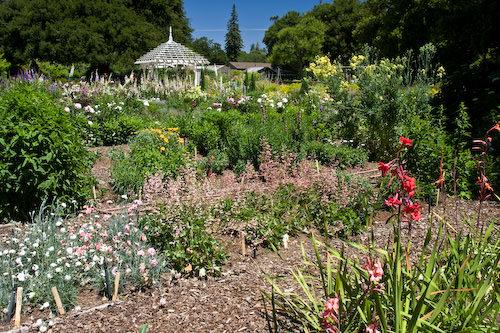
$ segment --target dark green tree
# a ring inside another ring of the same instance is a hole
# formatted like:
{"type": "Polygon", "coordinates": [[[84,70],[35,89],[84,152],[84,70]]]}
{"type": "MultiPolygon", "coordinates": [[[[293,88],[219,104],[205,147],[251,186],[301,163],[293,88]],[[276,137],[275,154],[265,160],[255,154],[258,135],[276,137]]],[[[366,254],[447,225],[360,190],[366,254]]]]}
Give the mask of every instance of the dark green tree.
{"type": "Polygon", "coordinates": [[[194,51],[197,52],[207,58],[211,63],[216,64],[223,64],[227,63],[228,59],[226,54],[219,43],[217,43],[210,39],[210,40],[206,37],[203,37],[196,39],[192,42],[191,46],[194,51]]]}
{"type": "Polygon", "coordinates": [[[263,41],[267,48],[268,55],[270,55],[274,46],[278,40],[278,33],[283,29],[288,27],[292,27],[299,23],[302,17],[301,13],[294,11],[290,11],[281,18],[273,17],[269,18],[275,22],[269,27],[264,36],[263,41]]]}
{"type": "Polygon", "coordinates": [[[265,48],[261,48],[257,42],[257,44],[253,44],[252,43],[249,54],[243,51],[242,50],[237,60],[241,62],[266,62],[266,61],[267,56],[265,48]]]}
{"type": "Polygon", "coordinates": [[[305,67],[314,60],[316,56],[321,54],[325,36],[325,25],[320,21],[312,17],[304,17],[297,25],[283,29],[279,32],[277,41],[273,47],[270,57],[272,63],[276,65],[288,66],[296,71],[301,76],[305,67]]]}
{"type": "Polygon", "coordinates": [[[322,49],[323,53],[328,55],[332,58],[339,58],[344,62],[362,45],[355,37],[353,33],[356,29],[357,25],[361,18],[361,4],[359,0],[337,0],[332,3],[326,3],[315,6],[311,11],[306,14],[314,17],[324,23],[326,27],[325,36],[325,41],[322,49]]]}
{"type": "Polygon", "coordinates": [[[225,50],[228,57],[230,61],[234,61],[238,59],[237,58],[243,46],[243,43],[239,27],[238,20],[235,4],[233,4],[231,15],[227,26],[228,30],[225,37],[225,50]]]}
{"type": "Polygon", "coordinates": [[[191,30],[185,17],[182,0],[166,0],[144,1],[115,0],[111,1],[101,0],[90,1],[82,0],[6,0],[0,2],[0,41],[7,60],[13,64],[14,69],[35,59],[70,65],[74,63],[89,63],[92,70],[122,73],[132,70],[134,62],[139,56],[168,39],[169,26],[173,26],[175,40],[183,43],[190,40],[191,30]]]}

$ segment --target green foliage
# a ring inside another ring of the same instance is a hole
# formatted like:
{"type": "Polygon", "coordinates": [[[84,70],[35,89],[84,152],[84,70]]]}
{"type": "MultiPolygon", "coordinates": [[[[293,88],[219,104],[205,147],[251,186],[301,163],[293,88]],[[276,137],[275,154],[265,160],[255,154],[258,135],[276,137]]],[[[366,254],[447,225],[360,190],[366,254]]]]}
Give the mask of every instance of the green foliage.
{"type": "Polygon", "coordinates": [[[383,331],[408,332],[430,331],[435,332],[482,331],[490,331],[498,325],[499,302],[500,290],[496,282],[499,241],[493,234],[493,223],[484,234],[472,235],[443,235],[443,223],[441,223],[435,243],[431,245],[431,229],[429,229],[417,262],[409,262],[407,254],[396,235],[393,250],[374,249],[366,250],[362,245],[347,243],[364,252],[369,260],[365,266],[357,260],[352,260],[344,254],[319,241],[313,236],[312,240],[316,255],[316,262],[309,261],[304,254],[305,268],[290,268],[300,292],[290,292],[282,290],[277,283],[276,279],[268,275],[268,280],[272,286],[274,294],[264,294],[273,304],[272,311],[282,310],[305,330],[323,330],[326,324],[320,320],[325,300],[337,298],[339,302],[338,322],[331,322],[343,332],[356,332],[362,330],[375,323],[383,331]],[[379,282],[370,279],[368,268],[372,269],[375,262],[373,256],[377,253],[382,256],[382,274],[379,282]],[[319,254],[323,249],[327,251],[326,263],[319,254]]]}
{"type": "Polygon", "coordinates": [[[2,189],[0,193],[1,218],[16,218],[27,219],[29,212],[40,206],[44,199],[58,198],[63,201],[68,202],[75,200],[82,203],[90,193],[90,186],[92,182],[89,172],[90,166],[85,163],[88,159],[88,154],[77,131],[72,125],[70,118],[49,92],[40,87],[22,83],[16,83],[0,93],[0,182],[2,189]]]}
{"type": "Polygon", "coordinates": [[[265,48],[260,48],[259,44],[258,43],[256,44],[251,44],[250,51],[249,53],[244,52],[246,51],[241,51],[238,57],[237,61],[242,62],[253,62],[262,63],[266,62],[267,54],[265,48]]]}
{"type": "Polygon", "coordinates": [[[124,1],[93,1],[71,0],[63,2],[54,0],[40,1],[21,0],[19,1],[1,1],[0,6],[0,18],[4,23],[0,29],[0,41],[7,60],[17,66],[25,64],[34,59],[56,62],[65,65],[80,62],[89,63],[92,69],[123,74],[130,72],[134,62],[140,55],[165,41],[169,26],[173,27],[176,41],[183,43],[190,39],[191,30],[183,8],[182,0],[137,1],[132,3],[124,1]]]}
{"type": "Polygon", "coordinates": [[[266,45],[268,50],[268,54],[271,54],[274,46],[278,41],[278,35],[281,30],[288,27],[292,27],[298,24],[303,16],[299,12],[295,11],[288,11],[284,16],[280,18],[276,17],[271,18],[272,21],[274,21],[273,23],[265,33],[263,40],[264,44],[266,45]]]}
{"type": "Polygon", "coordinates": [[[222,48],[220,44],[215,42],[211,38],[210,40],[206,37],[202,37],[194,40],[191,45],[192,49],[196,52],[204,56],[210,63],[215,64],[224,64],[228,62],[228,58],[226,54],[222,48]]]}
{"type": "Polygon", "coordinates": [[[239,27],[237,14],[235,4],[233,5],[230,18],[227,25],[228,29],[225,38],[225,50],[228,57],[230,61],[236,61],[237,58],[243,45],[241,34],[239,27]]]}
{"type": "Polygon", "coordinates": [[[362,165],[363,163],[368,161],[368,157],[367,152],[361,149],[351,147],[344,145],[340,146],[336,146],[329,143],[322,143],[315,141],[310,141],[302,144],[300,154],[313,159],[318,160],[321,164],[328,165],[336,164],[340,169],[344,169],[347,167],[352,167],[362,165]]]}
{"type": "Polygon", "coordinates": [[[56,80],[67,79],[71,77],[79,78],[86,75],[88,70],[90,66],[87,64],[81,63],[69,65],[63,65],[58,63],[54,63],[47,61],[36,61],[36,64],[40,72],[47,76],[51,80],[56,80]]]}
{"type": "Polygon", "coordinates": [[[8,73],[8,69],[9,69],[11,64],[6,60],[4,58],[4,54],[2,53],[0,53],[0,76],[4,76],[8,73]]]}
{"type": "Polygon", "coordinates": [[[228,258],[221,246],[215,239],[212,234],[208,232],[205,222],[206,218],[205,214],[195,207],[185,206],[165,206],[160,209],[160,214],[142,217],[140,222],[142,226],[147,227],[149,238],[153,240],[155,245],[169,258],[174,269],[187,275],[204,276],[207,274],[221,274],[221,266],[228,258]]]}
{"type": "Polygon", "coordinates": [[[112,154],[113,162],[111,169],[111,176],[113,179],[113,189],[118,193],[126,194],[130,191],[137,193],[141,190],[148,176],[156,173],[161,172],[166,176],[176,177],[180,168],[185,164],[185,149],[181,144],[178,137],[175,133],[158,129],[147,129],[140,132],[130,140],[130,153],[116,152],[112,154]]]}
{"type": "Polygon", "coordinates": [[[325,25],[320,21],[311,17],[304,17],[297,25],[280,30],[277,36],[277,41],[274,45],[270,55],[271,63],[279,65],[286,65],[291,67],[301,75],[303,70],[315,57],[321,53],[321,49],[323,45],[325,36],[325,25]]]}
{"type": "Polygon", "coordinates": [[[221,175],[225,169],[229,166],[229,160],[226,152],[216,149],[209,152],[207,156],[201,161],[199,166],[203,172],[207,175],[212,173],[221,175]]]}

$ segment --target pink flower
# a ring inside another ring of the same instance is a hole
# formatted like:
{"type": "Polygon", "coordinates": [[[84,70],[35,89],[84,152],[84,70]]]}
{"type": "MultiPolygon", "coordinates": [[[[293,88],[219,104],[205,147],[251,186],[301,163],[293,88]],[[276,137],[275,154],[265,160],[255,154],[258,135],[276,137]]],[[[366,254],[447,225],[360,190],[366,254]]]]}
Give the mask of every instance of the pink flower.
{"type": "Polygon", "coordinates": [[[147,241],[147,237],[143,234],[141,236],[141,240],[145,242],[147,241]]]}
{"type": "Polygon", "coordinates": [[[384,273],[383,271],[382,264],[378,260],[374,265],[370,258],[367,258],[367,262],[362,268],[366,269],[370,276],[369,280],[371,281],[369,282],[375,282],[376,286],[380,281],[381,280],[384,273]]]}
{"type": "Polygon", "coordinates": [[[144,263],[141,263],[139,267],[139,270],[141,273],[145,273],[146,269],[146,267],[144,263]]]}
{"type": "Polygon", "coordinates": [[[415,221],[417,221],[421,219],[421,208],[420,204],[414,203],[416,204],[410,204],[405,206],[403,210],[403,213],[406,214],[410,214],[410,218],[415,221]]]}
{"type": "Polygon", "coordinates": [[[151,265],[154,267],[158,265],[158,261],[154,259],[152,260],[151,261],[151,265]]]}
{"type": "Polygon", "coordinates": [[[377,325],[372,323],[371,325],[370,323],[370,325],[366,327],[365,333],[379,333],[381,332],[377,329],[377,325]]]}
{"type": "Polygon", "coordinates": [[[127,240],[127,243],[130,247],[132,244],[130,240],[127,240]]]}
{"type": "Polygon", "coordinates": [[[154,248],[149,248],[148,250],[148,254],[152,256],[156,254],[156,252],[154,248]]]}
{"type": "Polygon", "coordinates": [[[140,250],[136,253],[140,256],[144,256],[145,254],[146,253],[142,250],[140,250]]]}
{"type": "Polygon", "coordinates": [[[112,270],[112,275],[115,276],[117,275],[118,271],[118,267],[116,266],[114,266],[112,270]]]}
{"type": "Polygon", "coordinates": [[[320,314],[322,318],[320,323],[325,331],[330,333],[339,332],[339,328],[334,325],[339,323],[338,314],[339,316],[339,297],[333,298],[327,298],[324,311],[320,314]]]}

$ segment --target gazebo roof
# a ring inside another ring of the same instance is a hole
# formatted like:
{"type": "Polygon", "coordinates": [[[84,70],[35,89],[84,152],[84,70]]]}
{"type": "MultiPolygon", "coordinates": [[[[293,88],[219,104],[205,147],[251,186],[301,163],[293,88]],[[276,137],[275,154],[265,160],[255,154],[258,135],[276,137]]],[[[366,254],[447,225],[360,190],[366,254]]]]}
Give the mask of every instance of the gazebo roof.
{"type": "Polygon", "coordinates": [[[209,65],[210,63],[207,59],[181,44],[174,41],[172,34],[172,29],[170,26],[170,33],[169,40],[166,42],[161,44],[145,54],[135,61],[135,63],[144,67],[151,67],[160,68],[173,67],[181,65],[188,66],[200,66],[209,65]]]}

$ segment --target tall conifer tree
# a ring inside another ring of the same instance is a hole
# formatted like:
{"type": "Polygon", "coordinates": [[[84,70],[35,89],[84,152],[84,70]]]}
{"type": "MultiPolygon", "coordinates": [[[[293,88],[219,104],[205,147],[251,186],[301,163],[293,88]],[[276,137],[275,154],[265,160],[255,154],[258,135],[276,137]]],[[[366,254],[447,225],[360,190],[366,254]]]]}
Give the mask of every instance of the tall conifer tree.
{"type": "Polygon", "coordinates": [[[236,61],[237,58],[243,46],[243,42],[242,40],[238,22],[238,16],[237,16],[235,4],[233,4],[231,15],[227,25],[228,29],[227,33],[225,37],[225,47],[226,53],[230,61],[236,61]]]}

